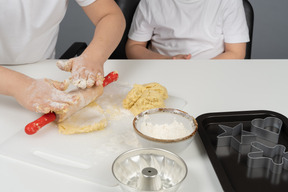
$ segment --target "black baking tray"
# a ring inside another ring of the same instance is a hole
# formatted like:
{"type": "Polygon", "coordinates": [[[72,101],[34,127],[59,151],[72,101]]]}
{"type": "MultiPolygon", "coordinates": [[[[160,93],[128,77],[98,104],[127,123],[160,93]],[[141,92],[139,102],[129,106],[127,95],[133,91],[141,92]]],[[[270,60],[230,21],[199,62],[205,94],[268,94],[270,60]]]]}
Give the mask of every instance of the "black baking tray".
{"type": "Polygon", "coordinates": [[[231,192],[256,192],[254,191],[269,192],[288,191],[288,171],[283,169],[281,174],[276,174],[265,168],[247,168],[247,154],[242,154],[228,146],[224,147],[217,147],[217,135],[219,135],[219,124],[230,126],[234,126],[240,123],[243,123],[243,129],[250,132],[251,125],[251,121],[256,118],[276,117],[282,120],[283,124],[281,130],[278,143],[277,144],[285,145],[287,153],[288,148],[288,119],[283,115],[274,111],[259,110],[255,111],[244,111],[226,112],[208,113],[201,115],[196,118],[199,127],[198,131],[209,157],[215,171],[224,191],[231,192]]]}

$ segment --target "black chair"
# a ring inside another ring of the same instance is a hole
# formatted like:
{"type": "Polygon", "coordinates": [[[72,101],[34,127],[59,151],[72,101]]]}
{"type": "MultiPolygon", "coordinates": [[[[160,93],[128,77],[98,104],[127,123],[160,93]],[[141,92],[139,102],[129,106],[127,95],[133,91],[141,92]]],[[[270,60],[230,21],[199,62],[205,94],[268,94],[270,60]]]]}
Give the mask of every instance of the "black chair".
{"type": "Polygon", "coordinates": [[[87,45],[85,42],[76,42],[74,43],[61,55],[59,59],[68,59],[72,58],[76,56],[80,56],[85,49],[86,49],[87,45]]]}
{"type": "Polygon", "coordinates": [[[245,59],[251,59],[252,45],[253,34],[254,20],[254,13],[253,8],[251,4],[248,0],[243,0],[243,2],[246,18],[247,23],[249,31],[250,42],[247,43],[246,48],[246,54],[245,59]]]}

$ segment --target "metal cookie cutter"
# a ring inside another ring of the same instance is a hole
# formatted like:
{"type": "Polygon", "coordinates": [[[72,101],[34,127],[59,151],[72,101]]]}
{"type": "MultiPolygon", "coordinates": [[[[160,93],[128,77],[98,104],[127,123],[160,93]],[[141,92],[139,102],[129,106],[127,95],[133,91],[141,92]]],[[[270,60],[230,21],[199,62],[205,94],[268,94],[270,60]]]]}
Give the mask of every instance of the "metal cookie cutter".
{"type": "Polygon", "coordinates": [[[253,133],[243,130],[243,123],[239,123],[239,124],[233,127],[231,127],[224,125],[219,125],[219,126],[223,131],[224,129],[224,133],[219,134],[217,137],[217,147],[230,146],[234,149],[241,153],[246,153],[250,151],[250,143],[256,140],[256,135],[253,134],[253,133]],[[249,147],[249,149],[246,148],[249,147]]]}
{"type": "Polygon", "coordinates": [[[266,140],[276,143],[278,143],[279,136],[281,131],[282,123],[283,122],[279,119],[275,117],[267,117],[264,119],[253,119],[251,122],[251,132],[254,133],[259,137],[266,140]]]}
{"type": "Polygon", "coordinates": [[[248,167],[253,168],[266,168],[276,174],[280,174],[281,173],[283,169],[288,170],[288,152],[285,152],[286,148],[284,145],[276,145],[273,147],[269,147],[259,142],[252,142],[251,145],[251,152],[248,153],[248,158],[247,162],[248,167]]]}

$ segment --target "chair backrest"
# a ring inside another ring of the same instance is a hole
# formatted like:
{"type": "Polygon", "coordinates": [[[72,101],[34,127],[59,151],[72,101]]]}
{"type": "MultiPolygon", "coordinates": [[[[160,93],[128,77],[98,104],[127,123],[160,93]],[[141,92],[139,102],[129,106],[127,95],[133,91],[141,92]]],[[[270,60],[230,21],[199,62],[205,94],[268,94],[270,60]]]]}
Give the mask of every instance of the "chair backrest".
{"type": "Polygon", "coordinates": [[[250,42],[247,43],[246,48],[246,54],[245,59],[251,59],[252,45],[253,34],[254,20],[254,13],[253,8],[251,4],[248,0],[243,0],[243,2],[246,18],[247,23],[249,31],[250,42]]]}
{"type": "Polygon", "coordinates": [[[124,32],[123,36],[119,44],[115,50],[111,55],[109,59],[127,59],[125,51],[125,47],[128,36],[129,31],[135,11],[140,1],[141,0],[115,0],[115,1],[118,5],[122,11],[125,17],[126,21],[126,28],[124,32]]]}
{"type": "MultiPolygon", "coordinates": [[[[126,21],[126,28],[124,32],[123,36],[119,44],[115,50],[111,55],[109,59],[127,59],[127,57],[125,51],[125,47],[128,36],[129,31],[132,21],[134,13],[140,1],[141,0],[115,0],[115,1],[118,5],[122,11],[125,17],[126,21]]],[[[243,2],[246,18],[247,23],[249,31],[250,42],[247,43],[246,50],[246,54],[245,59],[251,59],[252,43],[253,32],[254,20],[254,13],[253,8],[249,1],[247,0],[243,0],[243,2]]]]}
{"type": "Polygon", "coordinates": [[[74,42],[60,57],[59,59],[68,59],[78,56],[80,56],[84,50],[85,50],[87,46],[86,42],[74,42]]]}

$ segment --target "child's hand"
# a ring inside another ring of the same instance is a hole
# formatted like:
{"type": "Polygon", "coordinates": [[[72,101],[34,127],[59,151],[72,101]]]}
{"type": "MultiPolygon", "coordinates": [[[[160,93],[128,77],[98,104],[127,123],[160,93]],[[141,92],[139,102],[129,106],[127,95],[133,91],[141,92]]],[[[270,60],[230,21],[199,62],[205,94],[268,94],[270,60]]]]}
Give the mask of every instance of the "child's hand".
{"type": "Polygon", "coordinates": [[[67,61],[59,61],[57,62],[57,66],[62,70],[67,71],[72,73],[72,77],[71,78],[72,82],[75,86],[83,89],[93,87],[91,86],[96,85],[97,86],[102,85],[104,79],[103,74],[103,64],[98,65],[94,62],[90,61],[88,57],[82,56],[78,56],[80,57],[73,58],[67,61]]]}
{"type": "Polygon", "coordinates": [[[191,59],[192,55],[191,57],[191,54],[178,54],[180,55],[176,55],[171,58],[173,59],[191,59]]]}
{"type": "Polygon", "coordinates": [[[31,78],[29,81],[29,86],[22,89],[18,91],[14,96],[19,103],[24,107],[32,111],[35,111],[41,113],[47,113],[51,111],[62,111],[66,109],[69,105],[77,103],[79,99],[77,95],[64,92],[67,87],[67,82],[62,83],[48,79],[40,79],[36,80],[31,78]]]}

